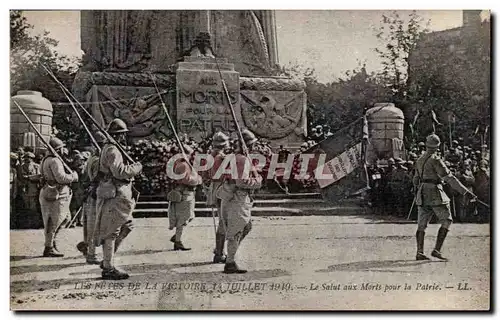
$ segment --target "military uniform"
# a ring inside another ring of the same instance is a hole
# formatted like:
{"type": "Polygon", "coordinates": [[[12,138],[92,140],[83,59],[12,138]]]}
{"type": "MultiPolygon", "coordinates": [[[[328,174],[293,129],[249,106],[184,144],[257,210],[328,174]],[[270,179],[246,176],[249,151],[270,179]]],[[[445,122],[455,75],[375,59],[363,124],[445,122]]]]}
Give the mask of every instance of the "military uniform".
{"type": "MultiPolygon", "coordinates": [[[[133,227],[132,220],[132,213],[135,207],[135,199],[133,199],[133,190],[132,186],[133,178],[142,171],[142,166],[139,162],[132,164],[125,164],[122,153],[115,144],[108,142],[103,146],[99,161],[99,172],[102,177],[99,182],[96,192],[96,217],[95,242],[97,246],[103,244],[103,249],[102,278],[108,280],[119,280],[128,278],[129,275],[116,269],[113,261],[114,253],[125,238],[131,231],[133,227]]],[[[126,125],[119,119],[114,119],[110,124],[108,128],[108,133],[115,135],[122,134],[128,132],[126,125]]]]}
{"type": "MultiPolygon", "coordinates": [[[[239,153],[229,155],[235,157],[236,163],[236,169],[231,176],[226,178],[217,195],[221,202],[221,212],[228,242],[228,254],[224,270],[225,273],[245,273],[246,271],[238,267],[235,261],[235,256],[238,248],[241,242],[248,234],[252,228],[251,215],[251,211],[253,204],[253,200],[251,196],[252,191],[260,188],[262,184],[262,177],[256,173],[255,168],[249,158],[239,153]],[[246,173],[245,170],[251,170],[246,173]]],[[[257,140],[253,134],[248,130],[244,130],[242,133],[247,146],[254,144],[257,140]]]]}
{"type": "MultiPolygon", "coordinates": [[[[202,183],[202,177],[187,163],[185,159],[180,159],[175,161],[173,171],[176,175],[182,175],[183,178],[175,181],[174,189],[170,192],[175,192],[180,195],[179,199],[174,201],[170,198],[168,214],[169,218],[169,229],[171,230],[175,229],[176,233],[171,239],[174,244],[174,250],[179,250],[186,251],[191,249],[184,246],[181,239],[184,227],[195,218],[194,209],[195,211],[195,195],[196,187],[202,183]]],[[[189,157],[193,152],[190,147],[185,146],[184,149],[189,157]]]]}
{"type": "MultiPolygon", "coordinates": [[[[56,236],[62,224],[70,215],[70,210],[69,206],[71,201],[72,191],[69,185],[78,180],[78,176],[76,172],[66,173],[62,161],[53,155],[49,155],[41,161],[41,175],[44,181],[44,185],[40,192],[39,198],[44,226],[45,240],[45,245],[44,256],[49,257],[61,257],[64,255],[58,252],[56,244],[56,236]]],[[[62,141],[56,138],[51,138],[50,143],[56,151],[61,149],[63,145],[62,141]]]]}
{"type": "Polygon", "coordinates": [[[27,152],[25,155],[25,162],[21,167],[22,191],[21,195],[23,199],[24,208],[30,212],[38,212],[38,198],[39,194],[40,172],[40,165],[34,162],[35,156],[32,152],[27,152]]]}
{"type": "Polygon", "coordinates": [[[76,247],[85,255],[87,264],[97,264],[98,262],[95,251],[96,245],[94,237],[95,235],[96,213],[96,201],[97,197],[96,192],[99,182],[98,178],[99,170],[99,155],[91,155],[86,163],[83,174],[86,180],[84,185],[85,191],[82,208],[83,224],[83,243],[81,243],[76,247]]]}
{"type": "Polygon", "coordinates": [[[445,259],[441,254],[440,250],[453,220],[450,211],[450,200],[444,191],[442,181],[446,182],[452,188],[461,194],[469,193],[466,187],[462,185],[455,176],[453,176],[440,157],[435,154],[440,144],[439,136],[431,135],[427,137],[426,145],[427,151],[416,161],[416,172],[413,181],[414,186],[417,191],[416,200],[416,204],[418,207],[418,226],[416,235],[417,241],[417,260],[428,260],[427,256],[423,254],[425,231],[433,214],[436,215],[441,226],[438,232],[437,241],[431,256],[441,259],[445,259]]]}
{"type": "Polygon", "coordinates": [[[216,207],[219,218],[219,222],[216,231],[215,248],[213,262],[216,263],[226,263],[226,257],[224,253],[225,239],[225,229],[221,212],[221,200],[216,197],[218,189],[223,185],[223,179],[222,174],[220,177],[216,177],[216,175],[225,158],[224,149],[229,146],[229,137],[221,132],[217,132],[212,139],[212,144],[213,150],[210,155],[214,158],[214,163],[211,169],[207,171],[206,179],[210,182],[207,194],[207,205],[211,207],[216,207]]]}

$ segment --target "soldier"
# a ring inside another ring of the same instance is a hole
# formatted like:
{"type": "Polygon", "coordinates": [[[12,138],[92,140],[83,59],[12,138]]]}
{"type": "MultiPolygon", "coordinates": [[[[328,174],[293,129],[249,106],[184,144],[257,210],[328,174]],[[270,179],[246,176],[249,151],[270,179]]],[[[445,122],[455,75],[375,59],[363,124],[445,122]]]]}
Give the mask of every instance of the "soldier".
{"type": "MultiPolygon", "coordinates": [[[[96,192],[96,214],[97,220],[95,232],[96,246],[103,245],[102,279],[107,280],[119,280],[126,279],[130,276],[114,267],[114,255],[121,243],[132,230],[133,226],[132,221],[132,213],[135,207],[136,201],[132,184],[133,178],[142,171],[142,167],[141,163],[128,164],[124,163],[124,156],[116,144],[107,140],[102,149],[99,161],[99,171],[101,176],[96,192]]],[[[119,143],[125,143],[128,129],[125,123],[121,120],[116,118],[108,125],[107,132],[119,143]]]]}
{"type": "Polygon", "coordinates": [[[421,142],[419,143],[418,144],[418,152],[417,154],[419,157],[425,153],[425,150],[426,146],[425,142],[421,142]]]}
{"type": "MultiPolygon", "coordinates": [[[[57,235],[62,225],[70,214],[70,210],[69,206],[72,198],[72,192],[70,184],[78,180],[78,174],[73,171],[70,173],[65,172],[63,164],[61,160],[53,154],[49,153],[42,161],[40,171],[44,184],[40,192],[39,198],[44,226],[45,238],[45,249],[43,253],[43,257],[63,257],[64,255],[58,251],[56,241],[57,235]]],[[[56,152],[60,152],[65,145],[59,138],[51,137],[49,143],[56,152]]]]}
{"type": "Polygon", "coordinates": [[[18,156],[16,153],[12,152],[10,154],[10,210],[11,228],[13,228],[17,227],[16,225],[17,221],[16,217],[13,216],[13,211],[15,214],[15,200],[17,196],[18,180],[17,176],[18,156]]]}
{"type": "Polygon", "coordinates": [[[416,173],[413,179],[413,183],[417,192],[416,199],[416,203],[418,207],[418,226],[416,234],[417,244],[417,249],[416,260],[430,260],[424,253],[424,243],[425,231],[433,213],[436,215],[441,226],[438,232],[435,247],[431,254],[432,256],[442,260],[448,260],[441,253],[441,249],[452,221],[450,209],[450,200],[443,190],[442,181],[446,182],[451,188],[462,194],[470,193],[468,189],[460,183],[457,178],[453,176],[442,160],[436,154],[440,144],[440,139],[436,134],[430,134],[426,140],[426,152],[416,161],[416,173]]]}
{"type": "MultiPolygon", "coordinates": [[[[78,244],[77,248],[86,258],[87,264],[99,264],[95,253],[96,245],[94,237],[95,233],[94,231],[96,220],[96,191],[99,184],[99,154],[95,148],[93,153],[91,153],[85,165],[84,171],[82,175],[83,185],[85,189],[84,199],[82,211],[83,221],[83,241],[78,244]]],[[[105,143],[105,135],[98,131],[95,135],[96,142],[100,144],[105,143]]]]}
{"type": "Polygon", "coordinates": [[[226,255],[224,254],[225,238],[225,231],[220,206],[221,200],[216,197],[216,192],[222,185],[222,177],[216,179],[214,177],[225,157],[225,152],[229,145],[229,137],[220,131],[213,135],[212,144],[212,150],[211,155],[214,159],[214,163],[211,169],[207,171],[206,177],[210,183],[207,194],[207,205],[211,207],[216,206],[219,217],[219,223],[216,232],[216,240],[214,254],[213,263],[226,263],[226,255]]]}
{"type": "Polygon", "coordinates": [[[182,175],[182,178],[175,181],[173,189],[170,192],[168,196],[169,204],[168,214],[169,218],[169,229],[171,230],[175,229],[175,234],[171,237],[170,241],[174,243],[174,250],[188,251],[192,249],[184,246],[182,240],[182,236],[184,228],[189,222],[193,220],[195,216],[194,212],[195,208],[195,196],[196,186],[202,184],[202,177],[192,168],[188,162],[194,153],[193,149],[185,144],[184,146],[184,150],[188,159],[183,158],[176,160],[173,166],[173,172],[177,175],[182,175]]]}
{"type": "MultiPolygon", "coordinates": [[[[490,205],[490,174],[488,166],[488,162],[485,160],[481,160],[479,163],[479,168],[475,174],[475,182],[474,189],[478,197],[478,199],[490,205]]],[[[489,208],[485,206],[480,204],[478,207],[478,213],[482,221],[489,222],[490,218],[489,208]]]]}
{"type": "MultiPolygon", "coordinates": [[[[221,199],[221,211],[226,231],[227,247],[228,253],[224,269],[224,273],[246,273],[247,271],[239,268],[235,261],[235,256],[239,246],[243,240],[248,234],[252,228],[251,215],[251,210],[253,203],[251,195],[252,190],[260,189],[262,182],[262,177],[257,173],[255,168],[249,158],[244,155],[242,146],[238,143],[238,147],[233,155],[236,159],[236,170],[233,171],[230,177],[226,177],[222,186],[217,194],[218,198],[221,199]],[[245,170],[247,171],[245,176],[245,170]]],[[[250,150],[257,139],[251,131],[244,129],[242,133],[244,141],[250,150]]]]}
{"type": "Polygon", "coordinates": [[[22,189],[22,195],[25,208],[30,212],[38,212],[38,197],[39,193],[40,173],[40,165],[34,162],[35,156],[32,152],[26,152],[24,155],[24,161],[21,167],[22,189]]]}
{"type": "Polygon", "coordinates": [[[82,225],[82,216],[83,218],[82,210],[85,194],[85,186],[84,186],[87,182],[85,171],[85,160],[83,156],[80,152],[73,152],[73,158],[71,168],[77,172],[80,178],[80,180],[72,185],[73,195],[72,200],[70,206],[72,220],[77,214],[79,215],[70,227],[72,229],[75,225],[81,227],[82,225]]]}

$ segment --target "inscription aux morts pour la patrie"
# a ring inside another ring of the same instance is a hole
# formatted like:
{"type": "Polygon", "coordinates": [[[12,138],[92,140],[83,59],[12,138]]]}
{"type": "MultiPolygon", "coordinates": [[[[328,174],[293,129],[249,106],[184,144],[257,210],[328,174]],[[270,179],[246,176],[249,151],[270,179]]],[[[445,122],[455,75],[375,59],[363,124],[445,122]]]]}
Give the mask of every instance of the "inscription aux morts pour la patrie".
{"type": "MultiPolygon", "coordinates": [[[[222,87],[221,80],[214,76],[203,75],[197,82],[197,86],[193,89],[185,88],[181,88],[178,93],[179,99],[179,104],[182,109],[182,115],[179,119],[179,128],[181,132],[197,132],[201,131],[214,132],[219,130],[228,131],[232,131],[236,130],[236,126],[231,116],[231,112],[228,106],[228,99],[222,87]]],[[[228,89],[229,98],[233,106],[237,104],[239,92],[228,89]]]]}

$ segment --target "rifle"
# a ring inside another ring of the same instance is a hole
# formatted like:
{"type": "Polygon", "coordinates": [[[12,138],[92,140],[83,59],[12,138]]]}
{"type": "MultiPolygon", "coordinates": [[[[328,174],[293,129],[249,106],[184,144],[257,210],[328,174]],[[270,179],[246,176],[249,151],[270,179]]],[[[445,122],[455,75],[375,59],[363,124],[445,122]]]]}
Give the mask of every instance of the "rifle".
{"type": "MultiPolygon", "coordinates": [[[[62,89],[63,93],[73,109],[79,120],[82,124],[85,130],[89,136],[92,142],[98,151],[101,152],[101,149],[94,137],[91,133],[89,129],[83,120],[80,114],[73,103],[73,102],[69,97],[65,91],[64,91],[61,86],[61,91],[62,89]]],[[[42,64],[42,66],[46,71],[49,74],[53,74],[46,66],[42,64]]]]}
{"type": "Polygon", "coordinates": [[[135,162],[129,154],[125,150],[122,145],[115,140],[107,131],[103,129],[100,125],[88,111],[81,104],[74,96],[57,78],[48,68],[46,68],[47,72],[60,87],[63,91],[68,94],[71,98],[75,100],[77,104],[84,112],[89,118],[93,124],[99,131],[103,133],[107,140],[114,144],[126,158],[130,163],[134,164],[135,162]]]}

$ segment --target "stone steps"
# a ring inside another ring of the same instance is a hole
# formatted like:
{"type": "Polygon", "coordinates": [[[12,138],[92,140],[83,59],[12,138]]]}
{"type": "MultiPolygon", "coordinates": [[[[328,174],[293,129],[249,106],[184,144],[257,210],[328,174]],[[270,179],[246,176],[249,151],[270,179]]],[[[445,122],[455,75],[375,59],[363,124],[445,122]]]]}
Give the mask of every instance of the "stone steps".
{"type": "MultiPolygon", "coordinates": [[[[257,194],[252,211],[253,216],[286,216],[335,215],[345,215],[366,214],[368,211],[355,200],[347,200],[340,206],[332,205],[324,201],[319,193],[276,194],[268,194],[257,194]]],[[[168,217],[168,202],[162,197],[153,197],[142,197],[134,210],[134,217],[168,217]]],[[[206,205],[205,201],[196,201],[195,216],[200,217],[210,217],[212,214],[212,209],[206,205]]]]}

